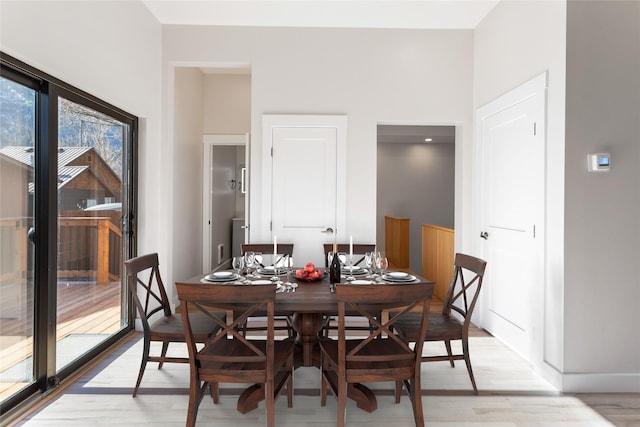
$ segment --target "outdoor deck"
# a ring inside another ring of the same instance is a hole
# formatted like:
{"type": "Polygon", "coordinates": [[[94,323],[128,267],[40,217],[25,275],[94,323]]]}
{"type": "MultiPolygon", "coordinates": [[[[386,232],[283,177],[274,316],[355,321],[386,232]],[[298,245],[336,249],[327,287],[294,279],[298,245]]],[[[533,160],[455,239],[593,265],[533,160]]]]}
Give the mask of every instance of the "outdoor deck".
{"type": "MultiPolygon", "coordinates": [[[[80,281],[63,281],[58,284],[58,309],[57,342],[71,336],[92,335],[102,335],[107,336],[114,333],[120,328],[121,314],[121,284],[117,282],[110,282],[98,284],[94,282],[80,281]]],[[[0,373],[4,373],[29,360],[32,356],[32,343],[33,319],[31,312],[21,318],[0,318],[0,373]]],[[[0,374],[2,378],[0,385],[0,401],[24,387],[28,383],[11,381],[4,378],[12,376],[0,374]]],[[[26,305],[32,304],[33,295],[29,295],[26,305]]]]}

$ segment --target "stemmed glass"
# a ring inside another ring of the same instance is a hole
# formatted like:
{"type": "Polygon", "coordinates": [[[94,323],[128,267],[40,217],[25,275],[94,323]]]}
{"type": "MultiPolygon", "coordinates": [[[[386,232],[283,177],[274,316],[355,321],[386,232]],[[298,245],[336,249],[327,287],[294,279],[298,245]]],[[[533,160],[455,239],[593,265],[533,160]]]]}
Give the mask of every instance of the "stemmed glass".
{"type": "Polygon", "coordinates": [[[242,257],[237,256],[232,258],[232,267],[240,277],[241,273],[241,272],[244,266],[244,258],[242,257]]]}
{"type": "Polygon", "coordinates": [[[353,281],[356,279],[353,275],[353,267],[354,269],[353,262],[353,254],[348,254],[350,255],[346,255],[347,259],[348,270],[348,274],[346,278],[347,281],[353,281]]]}
{"type": "Polygon", "coordinates": [[[381,255],[377,258],[376,263],[380,275],[383,276],[388,268],[388,258],[380,254],[381,255]]]}
{"type": "Polygon", "coordinates": [[[369,271],[369,277],[373,277],[374,276],[374,272],[375,264],[374,265],[375,253],[373,252],[366,252],[364,258],[365,265],[369,271]]]}
{"type": "Polygon", "coordinates": [[[244,255],[244,265],[246,269],[248,278],[250,275],[251,277],[252,270],[254,266],[255,262],[255,253],[252,251],[246,251],[244,255]]]}

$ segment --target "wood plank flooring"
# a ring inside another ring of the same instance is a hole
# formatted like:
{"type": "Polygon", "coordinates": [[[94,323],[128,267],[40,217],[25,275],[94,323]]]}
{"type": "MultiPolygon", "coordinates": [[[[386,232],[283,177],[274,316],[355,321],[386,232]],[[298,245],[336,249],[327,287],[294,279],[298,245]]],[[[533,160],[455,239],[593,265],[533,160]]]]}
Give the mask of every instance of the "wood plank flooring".
{"type": "MultiPolygon", "coordinates": [[[[107,337],[120,329],[121,313],[121,282],[100,283],[79,281],[65,281],[58,284],[57,340],[59,341],[71,335],[98,334],[107,337]]],[[[15,318],[1,318],[0,323],[0,372],[4,372],[14,366],[21,363],[32,356],[33,313],[24,308],[33,304],[33,295],[28,295],[25,307],[21,307],[22,315],[15,318]]],[[[0,401],[24,387],[27,383],[8,381],[0,381],[0,401]]]]}
{"type": "MultiPolygon", "coordinates": [[[[480,394],[474,395],[463,363],[451,368],[447,362],[424,363],[422,367],[423,399],[427,427],[598,427],[603,426],[640,427],[640,394],[604,394],[570,395],[561,394],[531,370],[530,365],[495,338],[476,328],[470,342],[472,362],[480,394]]],[[[44,399],[37,408],[10,423],[6,427],[84,426],[95,425],[156,427],[184,425],[188,401],[188,365],[167,364],[159,371],[153,363],[147,367],[138,398],[130,397],[139,366],[142,344],[138,332],[81,375],[44,399]]],[[[326,427],[336,424],[336,400],[330,397],[326,407],[321,407],[319,395],[320,373],[317,368],[298,368],[294,374],[295,396],[293,408],[287,408],[286,399],[280,398],[276,404],[276,424],[283,427],[296,426],[326,427]]],[[[347,408],[347,427],[405,427],[414,426],[409,398],[404,397],[399,405],[393,402],[393,384],[371,384],[377,396],[379,408],[372,414],[362,411],[349,401],[347,408]]],[[[242,386],[222,384],[220,403],[215,406],[207,396],[201,403],[196,425],[218,425],[228,427],[262,426],[265,422],[263,405],[247,414],[236,413],[235,403],[242,386]]],[[[186,348],[174,344],[169,350],[176,355],[186,355],[186,348]]],[[[429,343],[425,353],[440,349],[438,343],[429,343]]]]}

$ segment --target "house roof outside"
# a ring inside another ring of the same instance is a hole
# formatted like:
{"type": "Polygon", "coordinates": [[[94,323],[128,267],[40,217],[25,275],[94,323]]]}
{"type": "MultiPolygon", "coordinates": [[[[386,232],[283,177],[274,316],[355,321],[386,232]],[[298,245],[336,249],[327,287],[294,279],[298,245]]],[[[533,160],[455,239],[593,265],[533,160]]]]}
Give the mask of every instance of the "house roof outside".
{"type": "MultiPolygon", "coordinates": [[[[94,148],[88,147],[61,147],[58,151],[58,188],[59,190],[89,168],[89,166],[67,166],[67,165],[94,148]]],[[[33,147],[10,146],[0,148],[0,154],[26,165],[31,168],[33,167],[33,147]]],[[[35,185],[32,181],[29,185],[29,193],[33,193],[35,185]]]]}

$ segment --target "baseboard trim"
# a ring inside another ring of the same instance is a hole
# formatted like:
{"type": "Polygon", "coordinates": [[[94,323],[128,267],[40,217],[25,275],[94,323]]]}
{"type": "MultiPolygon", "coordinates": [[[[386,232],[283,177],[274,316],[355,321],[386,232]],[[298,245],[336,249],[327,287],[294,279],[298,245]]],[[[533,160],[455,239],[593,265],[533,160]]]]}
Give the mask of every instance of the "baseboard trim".
{"type": "Polygon", "coordinates": [[[564,373],[562,379],[563,383],[562,390],[565,393],[640,393],[640,373],[618,374],[568,374],[564,373]]]}

